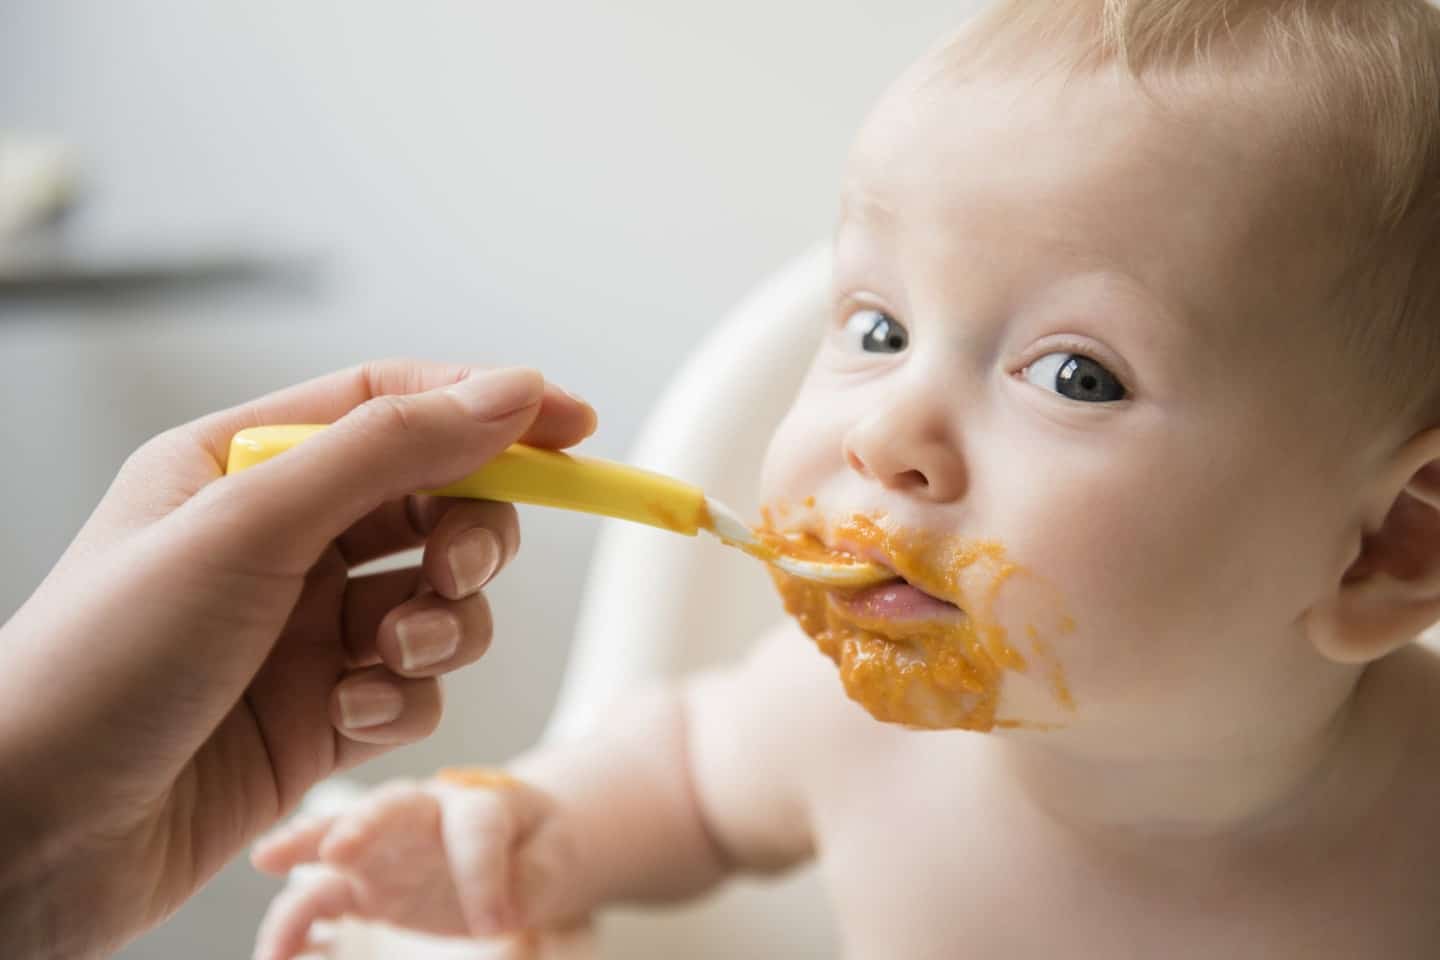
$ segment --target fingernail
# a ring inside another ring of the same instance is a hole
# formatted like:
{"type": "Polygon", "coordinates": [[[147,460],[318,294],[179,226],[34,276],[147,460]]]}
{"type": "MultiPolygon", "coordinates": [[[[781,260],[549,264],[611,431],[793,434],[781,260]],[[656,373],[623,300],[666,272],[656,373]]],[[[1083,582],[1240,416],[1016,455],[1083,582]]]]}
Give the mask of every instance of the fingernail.
{"type": "Polygon", "coordinates": [[[538,403],[542,397],[545,381],[538,371],[526,368],[510,368],[498,370],[478,372],[458,383],[446,388],[446,392],[456,399],[470,415],[481,421],[500,420],[538,403]]]}
{"type": "Polygon", "coordinates": [[[343,726],[350,729],[361,729],[382,725],[398,718],[403,708],[403,697],[395,687],[387,683],[371,682],[350,684],[342,688],[339,694],[340,708],[343,726]]]}
{"type": "Polygon", "coordinates": [[[412,671],[437,664],[453,656],[459,645],[460,631],[458,620],[450,612],[442,610],[425,610],[411,613],[401,618],[396,624],[396,632],[401,653],[402,669],[412,671]]]}
{"type": "Polygon", "coordinates": [[[477,527],[457,536],[449,548],[447,556],[457,596],[462,597],[468,596],[480,590],[496,573],[500,565],[502,554],[502,545],[497,535],[487,528],[477,527]]]}

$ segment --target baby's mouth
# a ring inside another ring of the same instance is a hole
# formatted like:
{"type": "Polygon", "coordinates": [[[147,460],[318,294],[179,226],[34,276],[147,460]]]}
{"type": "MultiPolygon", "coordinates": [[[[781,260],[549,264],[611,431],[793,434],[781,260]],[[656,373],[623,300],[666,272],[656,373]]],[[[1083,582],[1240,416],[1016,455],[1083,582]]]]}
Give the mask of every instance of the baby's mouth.
{"type": "Polygon", "coordinates": [[[920,728],[990,730],[996,725],[995,713],[1003,672],[1024,669],[1025,661],[1003,641],[1003,632],[987,624],[987,604],[965,609],[976,601],[966,586],[994,590],[983,581],[998,581],[1010,572],[1000,545],[893,527],[886,518],[859,514],[821,528],[775,535],[809,547],[818,559],[861,559],[875,563],[891,574],[884,582],[859,589],[830,589],[777,571],[775,578],[787,611],[823,653],[836,664],[846,693],[879,720],[920,728]]]}
{"type": "Polygon", "coordinates": [[[857,590],[834,594],[835,602],[852,615],[857,617],[899,621],[957,622],[965,617],[964,611],[952,603],[928,593],[898,575],[895,579],[857,590]]]}
{"type": "Polygon", "coordinates": [[[831,594],[835,603],[855,617],[902,622],[925,622],[958,623],[965,617],[964,611],[955,604],[918,586],[895,570],[895,566],[881,550],[859,548],[846,544],[839,547],[845,551],[896,572],[894,578],[875,585],[854,590],[836,591],[831,594]]]}

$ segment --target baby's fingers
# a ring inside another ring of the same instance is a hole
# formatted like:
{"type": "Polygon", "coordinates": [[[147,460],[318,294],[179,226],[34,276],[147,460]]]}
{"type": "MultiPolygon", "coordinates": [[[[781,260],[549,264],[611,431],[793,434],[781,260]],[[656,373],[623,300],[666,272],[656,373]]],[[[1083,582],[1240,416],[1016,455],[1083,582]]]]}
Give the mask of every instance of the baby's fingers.
{"type": "Polygon", "coordinates": [[[442,830],[461,907],[471,933],[480,936],[497,936],[519,927],[519,910],[513,896],[510,865],[516,827],[506,803],[494,790],[452,790],[442,808],[442,830]]]}
{"type": "Polygon", "coordinates": [[[346,878],[333,870],[319,866],[305,868],[293,875],[290,883],[272,902],[260,926],[253,955],[254,960],[290,960],[308,947],[312,925],[318,922],[336,919],[355,910],[356,904],[353,888],[346,878]]]}
{"type": "Polygon", "coordinates": [[[441,784],[433,788],[441,798],[441,830],[455,887],[467,926],[473,936],[496,936],[518,930],[522,925],[521,907],[516,898],[513,880],[512,859],[528,824],[522,822],[523,812],[515,802],[525,787],[503,787],[496,789],[464,788],[441,784]]]}
{"type": "Polygon", "coordinates": [[[327,864],[352,874],[368,870],[378,877],[384,877],[386,869],[397,865],[393,861],[409,852],[409,838],[434,833],[438,814],[436,801],[410,780],[396,780],[385,783],[362,798],[324,836],[317,853],[327,864]]]}
{"type": "Polygon", "coordinates": [[[439,804],[434,796],[405,782],[378,790],[353,809],[327,835],[319,851],[324,862],[352,879],[359,897],[370,909],[369,917],[413,929],[446,936],[463,935],[468,931],[457,897],[441,835],[439,804]]]}
{"type": "Polygon", "coordinates": [[[250,854],[251,863],[260,871],[274,875],[283,875],[299,864],[318,861],[321,843],[336,821],[336,816],[300,818],[277,828],[257,841],[250,854]]]}
{"type": "Polygon", "coordinates": [[[573,927],[596,906],[595,892],[582,881],[586,872],[578,868],[578,850],[565,818],[553,816],[554,801],[547,793],[497,770],[443,770],[431,788],[442,798],[441,823],[453,875],[473,933],[485,935],[531,929],[552,930],[573,927]]]}

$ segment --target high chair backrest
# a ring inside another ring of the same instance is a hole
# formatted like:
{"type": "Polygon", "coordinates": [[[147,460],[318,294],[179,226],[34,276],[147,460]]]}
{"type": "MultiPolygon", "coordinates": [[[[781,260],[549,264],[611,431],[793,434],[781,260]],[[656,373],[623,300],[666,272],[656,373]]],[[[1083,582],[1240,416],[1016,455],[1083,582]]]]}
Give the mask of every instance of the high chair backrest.
{"type": "MultiPolygon", "coordinates": [[[[704,537],[700,543],[639,525],[612,522],[599,535],[582,604],[567,676],[547,733],[548,739],[569,738],[601,722],[606,707],[632,689],[741,656],[757,634],[784,615],[765,571],[757,562],[704,537]]],[[[822,247],[787,265],[721,321],[671,380],[627,461],[692,482],[749,518],[758,518],[758,471],[771,434],[798,387],[823,329],[829,295],[830,251],[822,247]]],[[[828,957],[837,954],[828,913],[813,873],[806,871],[778,882],[732,884],[723,894],[692,907],[606,916],[600,927],[601,956],[636,958],[828,957]]]]}

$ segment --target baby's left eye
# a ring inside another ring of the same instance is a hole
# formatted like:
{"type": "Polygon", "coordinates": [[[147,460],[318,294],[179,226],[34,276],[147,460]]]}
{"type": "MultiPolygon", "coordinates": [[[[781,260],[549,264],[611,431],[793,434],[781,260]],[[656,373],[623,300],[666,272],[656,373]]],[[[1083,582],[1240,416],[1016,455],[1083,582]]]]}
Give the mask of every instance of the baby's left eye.
{"type": "Polygon", "coordinates": [[[1069,399],[1089,403],[1113,403],[1124,399],[1129,393],[1119,379],[1100,363],[1082,354],[1050,353],[1030,364],[1023,372],[1027,381],[1043,388],[1051,390],[1069,399]]]}

